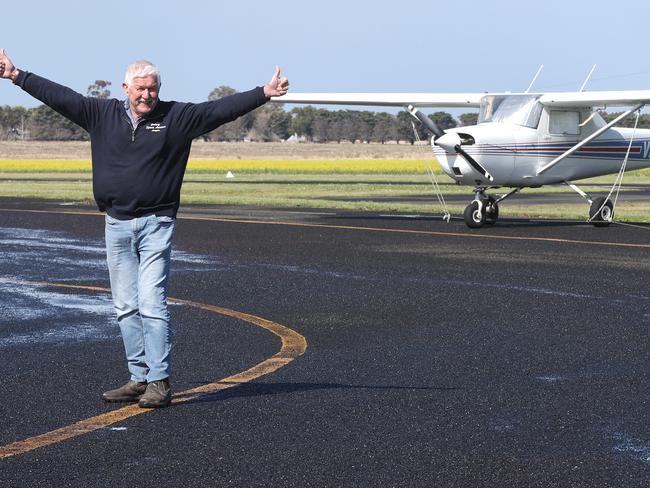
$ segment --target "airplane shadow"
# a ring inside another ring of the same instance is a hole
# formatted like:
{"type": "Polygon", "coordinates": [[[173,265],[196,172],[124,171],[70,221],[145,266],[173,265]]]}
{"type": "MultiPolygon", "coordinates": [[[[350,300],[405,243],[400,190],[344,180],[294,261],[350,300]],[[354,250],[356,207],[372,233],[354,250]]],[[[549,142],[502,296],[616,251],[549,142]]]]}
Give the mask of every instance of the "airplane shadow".
{"type": "MultiPolygon", "coordinates": [[[[563,227],[586,226],[591,227],[592,224],[582,221],[568,220],[564,221],[556,220],[551,220],[512,218],[502,218],[493,226],[485,226],[476,230],[483,231],[494,228],[515,227],[563,227]]],[[[415,215],[365,214],[349,214],[338,214],[331,219],[344,221],[348,220],[352,221],[356,220],[377,221],[401,221],[406,222],[421,221],[442,222],[442,216],[436,215],[415,215]]],[[[462,229],[472,233],[472,230],[466,227],[463,223],[463,219],[459,217],[452,217],[450,225],[436,230],[457,230],[455,224],[463,224],[462,229]]]]}
{"type": "Polygon", "coordinates": [[[534,227],[538,228],[547,227],[592,227],[594,226],[590,223],[584,221],[566,220],[568,221],[552,220],[547,220],[537,219],[533,220],[527,219],[500,219],[494,226],[494,228],[515,228],[534,227]]]}
{"type": "Polygon", "coordinates": [[[401,215],[397,214],[393,215],[389,214],[345,213],[339,213],[328,218],[336,220],[364,220],[399,221],[442,221],[442,216],[414,214],[410,215],[401,215]]]}
{"type": "MultiPolygon", "coordinates": [[[[555,220],[533,219],[509,218],[499,219],[499,220],[494,226],[494,228],[513,228],[534,227],[538,228],[547,227],[572,227],[595,228],[593,224],[587,221],[571,220],[555,220]]],[[[650,228],[650,227],[647,223],[627,222],[625,223],[628,224],[640,227],[650,228]]],[[[602,228],[599,230],[604,230],[616,228],[618,222],[614,222],[608,227],[602,228]]],[[[482,230],[489,228],[490,227],[483,227],[482,230]]]]}
{"type": "MultiPolygon", "coordinates": [[[[188,404],[205,403],[223,401],[232,398],[240,398],[273,395],[282,395],[300,392],[307,392],[325,390],[393,390],[416,391],[454,391],[462,389],[457,387],[435,387],[391,385],[355,385],[336,383],[313,383],[300,382],[296,383],[233,383],[231,388],[208,393],[203,393],[183,403],[188,404]]],[[[181,399],[193,396],[197,394],[186,393],[188,394],[175,394],[173,399],[181,399]]],[[[197,382],[196,384],[205,384],[197,382]]]]}
{"type": "MultiPolygon", "coordinates": [[[[475,231],[485,231],[490,229],[507,228],[525,228],[529,227],[542,228],[551,228],[578,227],[593,228],[593,224],[580,220],[553,220],[517,218],[500,218],[494,226],[485,226],[475,231]]],[[[401,221],[406,222],[421,221],[442,222],[442,216],[438,215],[424,215],[416,214],[410,215],[372,214],[342,213],[329,218],[342,221],[348,220],[352,221],[356,220],[377,221],[401,221]]],[[[441,231],[448,230],[457,230],[454,224],[463,224],[462,229],[469,232],[473,232],[474,230],[467,228],[463,223],[462,217],[452,217],[450,226],[437,229],[441,231]]],[[[645,228],[650,228],[650,224],[643,222],[625,222],[628,224],[645,228]]],[[[614,228],[618,222],[613,222],[610,227],[614,228]]]]}

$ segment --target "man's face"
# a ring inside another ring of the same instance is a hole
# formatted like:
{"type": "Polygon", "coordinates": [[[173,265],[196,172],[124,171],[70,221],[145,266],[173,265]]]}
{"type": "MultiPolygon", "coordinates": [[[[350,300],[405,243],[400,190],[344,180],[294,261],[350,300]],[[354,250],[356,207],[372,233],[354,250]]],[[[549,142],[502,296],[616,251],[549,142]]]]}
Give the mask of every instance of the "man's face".
{"type": "Polygon", "coordinates": [[[155,77],[151,76],[134,78],[130,85],[123,83],[122,86],[128,98],[132,113],[138,118],[145,116],[153,110],[158,100],[158,93],[159,87],[155,77]]]}

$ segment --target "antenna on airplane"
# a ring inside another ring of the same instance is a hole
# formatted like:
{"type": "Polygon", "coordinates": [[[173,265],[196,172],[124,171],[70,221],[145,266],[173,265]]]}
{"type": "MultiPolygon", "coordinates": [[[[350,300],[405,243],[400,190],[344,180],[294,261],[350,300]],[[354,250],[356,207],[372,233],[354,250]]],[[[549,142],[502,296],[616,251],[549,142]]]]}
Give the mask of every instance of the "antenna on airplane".
{"type": "Polygon", "coordinates": [[[544,65],[542,64],[541,64],[537,72],[533,78],[525,92],[525,93],[529,93],[529,92],[542,70],[544,65]]]}
{"type": "Polygon", "coordinates": [[[580,89],[579,92],[583,92],[586,85],[595,69],[597,65],[595,63],[587,76],[580,89]]]}

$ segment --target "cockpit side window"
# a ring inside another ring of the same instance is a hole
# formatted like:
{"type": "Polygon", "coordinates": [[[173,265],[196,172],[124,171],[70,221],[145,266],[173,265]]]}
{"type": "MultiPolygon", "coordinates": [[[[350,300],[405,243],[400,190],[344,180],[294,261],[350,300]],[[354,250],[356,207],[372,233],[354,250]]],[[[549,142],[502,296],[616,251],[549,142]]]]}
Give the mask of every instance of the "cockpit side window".
{"type": "Polygon", "coordinates": [[[550,111],[549,126],[549,133],[557,135],[579,135],[580,131],[580,114],[578,111],[556,110],[550,111]]]}
{"type": "Polygon", "coordinates": [[[535,129],[538,127],[541,116],[543,109],[542,103],[536,102],[530,106],[530,110],[527,117],[523,122],[524,126],[535,129]]]}

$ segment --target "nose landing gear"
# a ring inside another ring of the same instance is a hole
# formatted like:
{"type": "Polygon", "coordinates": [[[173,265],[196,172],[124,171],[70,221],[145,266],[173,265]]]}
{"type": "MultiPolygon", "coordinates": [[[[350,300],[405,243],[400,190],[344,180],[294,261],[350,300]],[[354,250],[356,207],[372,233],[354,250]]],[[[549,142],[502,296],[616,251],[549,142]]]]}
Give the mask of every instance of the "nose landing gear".
{"type": "Polygon", "coordinates": [[[467,226],[471,228],[479,228],[485,225],[494,225],[498,218],[498,205],[494,197],[482,195],[485,198],[473,200],[465,209],[464,214],[464,219],[467,226]]]}
{"type": "Polygon", "coordinates": [[[513,190],[497,199],[494,197],[485,193],[486,187],[477,187],[475,190],[475,199],[464,209],[464,220],[467,226],[471,228],[479,228],[485,225],[493,225],[498,221],[499,211],[498,203],[504,199],[520,190],[520,187],[513,190]]]}

